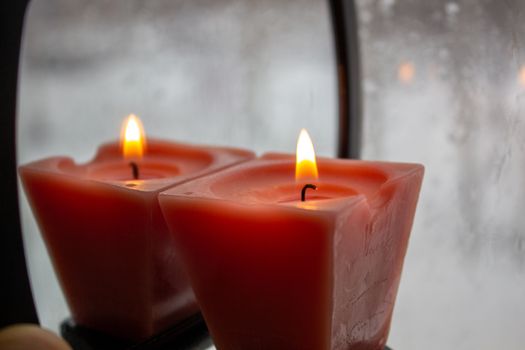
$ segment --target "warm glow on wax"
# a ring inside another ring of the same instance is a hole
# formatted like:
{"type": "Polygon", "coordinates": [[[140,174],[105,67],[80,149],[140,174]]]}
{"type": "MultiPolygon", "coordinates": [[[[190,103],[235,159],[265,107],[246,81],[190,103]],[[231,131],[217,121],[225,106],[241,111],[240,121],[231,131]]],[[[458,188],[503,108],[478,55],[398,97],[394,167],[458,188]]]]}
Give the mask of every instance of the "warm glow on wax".
{"type": "Polygon", "coordinates": [[[139,118],[131,113],[126,120],[123,125],[121,135],[121,145],[123,154],[125,159],[138,159],[142,158],[145,150],[146,142],[144,131],[142,124],[139,118]]]}
{"type": "Polygon", "coordinates": [[[306,181],[317,180],[318,176],[318,172],[316,162],[314,147],[310,137],[305,129],[302,129],[299,136],[297,144],[296,159],[296,165],[295,178],[297,182],[302,182],[306,181]]]}

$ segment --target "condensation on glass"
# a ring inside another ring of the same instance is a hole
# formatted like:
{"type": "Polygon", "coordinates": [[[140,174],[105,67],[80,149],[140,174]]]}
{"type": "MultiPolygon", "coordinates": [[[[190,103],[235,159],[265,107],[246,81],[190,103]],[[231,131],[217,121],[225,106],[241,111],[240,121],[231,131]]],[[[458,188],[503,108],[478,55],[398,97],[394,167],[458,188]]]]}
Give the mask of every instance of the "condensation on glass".
{"type": "Polygon", "coordinates": [[[525,3],[521,1],[466,1],[364,0],[359,2],[364,71],[365,105],[364,158],[416,161],[426,165],[426,173],[397,302],[390,342],[395,349],[522,349],[525,342],[522,326],[525,322],[525,223],[523,212],[525,205],[525,35],[525,3]]]}

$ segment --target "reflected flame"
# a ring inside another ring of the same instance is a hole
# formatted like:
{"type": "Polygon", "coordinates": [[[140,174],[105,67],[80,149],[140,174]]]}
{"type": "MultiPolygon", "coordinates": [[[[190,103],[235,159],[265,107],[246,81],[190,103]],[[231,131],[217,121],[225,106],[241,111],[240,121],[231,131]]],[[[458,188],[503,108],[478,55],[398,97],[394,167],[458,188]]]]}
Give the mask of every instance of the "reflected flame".
{"type": "Polygon", "coordinates": [[[523,65],[520,70],[519,73],[519,81],[520,85],[524,86],[525,88],[525,65],[523,65]]]}
{"type": "Polygon", "coordinates": [[[297,144],[296,159],[296,167],[295,176],[296,182],[302,181],[301,182],[318,179],[318,171],[316,163],[316,159],[313,144],[310,137],[305,129],[302,129],[299,136],[297,144]]]}
{"type": "Polygon", "coordinates": [[[127,117],[127,118],[123,124],[121,135],[121,147],[123,155],[125,159],[141,159],[144,153],[146,146],[146,142],[143,125],[138,117],[132,114],[127,117]]]}
{"type": "Polygon", "coordinates": [[[401,63],[398,69],[398,78],[400,82],[405,83],[409,83],[414,79],[415,73],[415,68],[413,64],[409,62],[401,63]]]}

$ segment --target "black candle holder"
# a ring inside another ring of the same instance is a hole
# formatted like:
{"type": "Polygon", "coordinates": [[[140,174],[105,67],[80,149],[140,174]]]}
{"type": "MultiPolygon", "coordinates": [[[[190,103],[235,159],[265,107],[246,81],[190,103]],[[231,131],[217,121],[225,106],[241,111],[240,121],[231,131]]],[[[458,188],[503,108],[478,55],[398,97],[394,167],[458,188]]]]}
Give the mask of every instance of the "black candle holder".
{"type": "MultiPolygon", "coordinates": [[[[102,333],[80,326],[75,325],[71,319],[65,320],[61,325],[61,334],[68,342],[72,346],[73,350],[102,350],[100,349],[122,350],[205,350],[210,348],[213,344],[207,328],[202,316],[198,314],[187,319],[175,326],[143,342],[135,344],[110,337],[102,333]]],[[[383,350],[392,350],[387,345],[383,350]]]]}
{"type": "MultiPolygon", "coordinates": [[[[0,153],[0,196],[2,200],[0,207],[0,284],[0,302],[1,306],[0,319],[0,328],[15,323],[39,323],[31,292],[24,254],[18,207],[16,160],[16,110],[18,73],[21,39],[25,15],[29,0],[20,0],[12,2],[3,1],[0,7],[0,40],[2,51],[0,58],[0,68],[2,76],[0,83],[0,136],[2,141],[2,149],[0,153]]],[[[361,137],[361,98],[359,53],[355,7],[354,1],[336,0],[328,0],[330,7],[335,41],[339,95],[338,138],[338,156],[342,158],[359,158],[361,137]]],[[[198,315],[184,321],[163,333],[139,344],[131,344],[76,325],[69,319],[61,324],[61,335],[71,343],[75,350],[110,349],[114,350],[125,349],[204,349],[212,343],[202,317],[198,315]]]]}
{"type": "Polygon", "coordinates": [[[72,319],[67,319],[61,324],[60,331],[63,338],[71,345],[74,350],[98,350],[102,349],[121,350],[166,350],[170,349],[191,350],[203,350],[209,348],[213,344],[206,326],[201,314],[197,314],[185,320],[165,331],[142,342],[135,343],[115,338],[107,335],[101,332],[95,331],[85,327],[76,325],[72,319]]]}

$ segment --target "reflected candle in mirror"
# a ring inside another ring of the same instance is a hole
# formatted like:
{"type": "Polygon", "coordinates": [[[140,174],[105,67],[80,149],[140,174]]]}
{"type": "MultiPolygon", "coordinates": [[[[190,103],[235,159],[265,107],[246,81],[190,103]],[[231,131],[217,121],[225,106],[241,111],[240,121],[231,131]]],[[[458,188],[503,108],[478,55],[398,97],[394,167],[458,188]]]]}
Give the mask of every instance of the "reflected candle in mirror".
{"type": "Polygon", "coordinates": [[[221,350],[245,349],[300,350],[357,349],[383,349],[385,344],[423,174],[422,165],[348,160],[319,159],[319,179],[311,179],[317,190],[307,189],[305,202],[300,201],[300,193],[304,183],[294,180],[295,159],[291,156],[273,154],[262,157],[162,192],[159,197],[162,211],[178,246],[200,306],[217,348],[221,350]]]}
{"type": "Polygon", "coordinates": [[[165,329],[198,311],[193,293],[173,245],[173,241],[160,211],[157,196],[160,191],[253,157],[251,152],[232,148],[202,147],[157,140],[148,140],[147,150],[142,158],[136,157],[138,176],[134,176],[130,161],[123,158],[118,142],[101,146],[95,158],[87,164],[76,165],[70,158],[60,157],[49,158],[21,166],[19,170],[24,188],[41,231],[54,267],[76,324],[102,331],[112,336],[130,340],[142,340],[165,329]]]}

